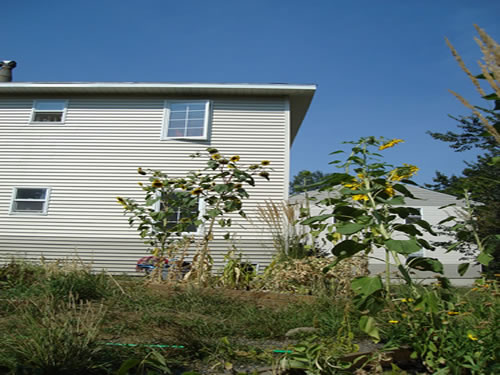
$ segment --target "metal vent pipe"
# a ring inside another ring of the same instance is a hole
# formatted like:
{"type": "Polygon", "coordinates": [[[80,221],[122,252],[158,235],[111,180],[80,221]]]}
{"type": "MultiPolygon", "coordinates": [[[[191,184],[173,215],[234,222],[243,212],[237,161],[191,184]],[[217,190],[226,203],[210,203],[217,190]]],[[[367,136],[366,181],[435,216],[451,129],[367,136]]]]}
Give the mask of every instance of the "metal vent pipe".
{"type": "Polygon", "coordinates": [[[15,68],[17,64],[15,61],[6,60],[4,61],[0,61],[0,82],[11,82],[12,80],[12,74],[11,70],[15,68]]]}

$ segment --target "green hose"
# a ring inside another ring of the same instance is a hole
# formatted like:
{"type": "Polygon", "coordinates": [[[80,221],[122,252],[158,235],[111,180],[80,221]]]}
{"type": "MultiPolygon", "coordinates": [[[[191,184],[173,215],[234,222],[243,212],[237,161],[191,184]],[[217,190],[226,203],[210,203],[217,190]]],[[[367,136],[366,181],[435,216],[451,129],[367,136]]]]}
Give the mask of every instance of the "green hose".
{"type": "Polygon", "coordinates": [[[103,343],[104,345],[111,346],[118,346],[135,347],[139,346],[143,347],[160,348],[178,348],[182,349],[186,347],[185,346],[179,345],[170,345],[150,344],[132,344],[114,343],[103,343]]]}
{"type": "MultiPolygon", "coordinates": [[[[174,345],[152,344],[134,344],[112,343],[103,343],[103,345],[112,346],[138,347],[136,346],[155,348],[172,348],[183,349],[186,347],[182,345],[174,345]]],[[[274,353],[285,353],[289,354],[294,352],[290,350],[289,350],[273,350],[274,353]]]]}

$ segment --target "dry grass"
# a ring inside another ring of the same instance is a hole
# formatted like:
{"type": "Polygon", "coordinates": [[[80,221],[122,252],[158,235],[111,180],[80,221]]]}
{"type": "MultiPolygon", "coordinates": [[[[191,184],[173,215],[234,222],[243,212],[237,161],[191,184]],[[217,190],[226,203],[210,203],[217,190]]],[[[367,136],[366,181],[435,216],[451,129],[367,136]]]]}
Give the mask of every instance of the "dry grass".
{"type": "MultiPolygon", "coordinates": [[[[500,45],[482,29],[474,25],[480,37],[475,39],[483,55],[483,62],[478,61],[479,68],[483,76],[490,86],[497,99],[500,98],[500,45]]],[[[480,111],[467,100],[459,94],[451,90],[450,91],[461,103],[472,111],[480,120],[483,125],[496,140],[500,145],[500,134],[490,122],[487,117],[483,115],[480,111]]],[[[461,57],[448,39],[445,40],[459,65],[469,78],[482,98],[488,95],[481,86],[479,80],[469,70],[461,57]]]]}

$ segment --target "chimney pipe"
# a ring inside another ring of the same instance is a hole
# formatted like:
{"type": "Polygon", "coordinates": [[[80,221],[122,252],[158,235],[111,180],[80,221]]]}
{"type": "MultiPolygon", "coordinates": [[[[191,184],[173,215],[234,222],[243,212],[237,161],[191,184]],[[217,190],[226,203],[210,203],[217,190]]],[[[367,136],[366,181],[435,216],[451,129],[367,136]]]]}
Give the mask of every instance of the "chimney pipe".
{"type": "Polygon", "coordinates": [[[12,74],[11,70],[15,68],[17,64],[15,61],[7,60],[3,61],[0,61],[0,82],[11,82],[12,80],[12,74]]]}

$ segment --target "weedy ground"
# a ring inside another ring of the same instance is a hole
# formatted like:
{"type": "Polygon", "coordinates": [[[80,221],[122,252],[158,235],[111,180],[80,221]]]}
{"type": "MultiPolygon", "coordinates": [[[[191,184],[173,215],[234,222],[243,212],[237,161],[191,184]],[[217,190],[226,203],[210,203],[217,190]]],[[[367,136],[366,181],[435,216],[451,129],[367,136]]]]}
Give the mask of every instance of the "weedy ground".
{"type": "Polygon", "coordinates": [[[273,293],[193,287],[189,285],[144,284],[143,278],[133,277],[114,278],[77,267],[36,265],[20,262],[13,262],[0,269],[0,341],[6,343],[0,350],[0,370],[4,373],[90,373],[110,373],[117,370],[129,358],[145,358],[152,351],[161,352],[171,366],[188,369],[207,368],[214,372],[222,372],[229,363],[270,365],[279,354],[274,350],[284,350],[293,342],[284,335],[290,330],[299,327],[316,327],[316,335],[327,337],[336,335],[342,324],[343,301],[324,297],[300,296],[273,293]]]}
{"type": "MultiPolygon", "coordinates": [[[[363,369],[353,369],[352,364],[360,364],[354,356],[346,363],[344,355],[364,349],[358,344],[370,342],[358,327],[361,314],[352,295],[328,295],[323,287],[318,295],[279,294],[256,290],[233,290],[215,287],[203,288],[178,283],[146,284],[141,277],[113,277],[109,275],[92,273],[88,269],[64,264],[35,264],[12,262],[0,268],[0,374],[153,374],[212,373],[257,374],[256,369],[267,367],[276,371],[285,365],[294,373],[325,374],[355,373],[360,374],[427,374],[431,365],[438,368],[462,361],[470,352],[469,369],[450,373],[464,374],[487,373],[481,369],[491,369],[495,362],[499,332],[498,296],[493,284],[446,292],[461,296],[460,303],[447,302],[430,315],[418,308],[417,301],[396,297],[378,315],[383,349],[374,353],[363,369]],[[404,370],[395,367],[387,369],[391,362],[384,350],[407,346],[420,358],[404,370]],[[286,334],[295,331],[293,337],[286,334]],[[457,348],[463,348],[463,356],[457,348]]],[[[404,295],[404,289],[395,288],[397,295],[404,295]]]]}

